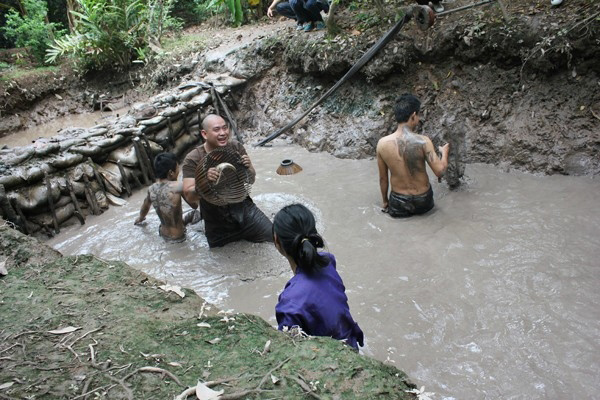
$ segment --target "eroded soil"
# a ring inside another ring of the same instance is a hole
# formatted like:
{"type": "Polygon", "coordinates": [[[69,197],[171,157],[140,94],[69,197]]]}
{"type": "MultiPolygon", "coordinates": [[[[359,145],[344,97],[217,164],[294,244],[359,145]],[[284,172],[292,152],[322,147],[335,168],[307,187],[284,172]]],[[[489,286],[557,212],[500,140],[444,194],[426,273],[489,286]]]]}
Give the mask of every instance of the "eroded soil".
{"type": "MultiPolygon", "coordinates": [[[[359,158],[373,156],[378,138],[392,131],[395,125],[392,113],[393,99],[402,92],[415,92],[423,101],[423,132],[439,143],[450,141],[456,158],[463,162],[483,162],[550,174],[597,175],[600,171],[600,65],[600,4],[587,0],[571,0],[553,9],[546,0],[531,1],[495,3],[440,17],[432,28],[423,33],[411,22],[349,82],[284,137],[317,151],[328,151],[340,157],[359,158]]],[[[375,11],[361,13],[343,9],[335,16],[343,30],[335,39],[327,39],[324,32],[296,32],[292,21],[277,20],[237,29],[200,28],[206,35],[206,41],[161,58],[153,65],[110,80],[109,86],[103,78],[73,81],[70,74],[62,70],[37,78],[3,81],[1,85],[2,133],[44,122],[64,113],[85,111],[95,107],[98,96],[130,103],[143,100],[155,92],[173,87],[182,81],[200,80],[209,72],[224,72],[249,79],[249,83],[229,99],[249,141],[260,139],[284,125],[301,112],[337,81],[352,65],[391,25],[393,21],[382,21],[375,11]]],[[[446,10],[469,4],[467,0],[447,0],[446,10]]]]}

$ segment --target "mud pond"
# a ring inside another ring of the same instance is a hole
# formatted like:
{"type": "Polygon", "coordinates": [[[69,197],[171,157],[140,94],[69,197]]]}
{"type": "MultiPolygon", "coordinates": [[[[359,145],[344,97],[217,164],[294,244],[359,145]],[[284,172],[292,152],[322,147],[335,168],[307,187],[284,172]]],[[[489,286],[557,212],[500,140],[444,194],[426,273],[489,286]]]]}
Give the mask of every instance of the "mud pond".
{"type": "MultiPolygon", "coordinates": [[[[366,334],[366,345],[362,352],[403,369],[419,386],[423,385],[439,399],[544,399],[595,398],[600,391],[600,261],[600,215],[598,208],[600,181],[587,177],[539,176],[518,172],[504,172],[493,166],[479,164],[467,166],[465,183],[459,191],[450,192],[444,183],[434,183],[436,207],[429,215],[396,221],[381,212],[375,160],[341,160],[324,153],[310,153],[302,148],[279,143],[270,148],[247,147],[257,171],[257,181],[252,190],[253,199],[270,218],[284,205],[301,201],[314,211],[329,251],[335,254],[346,286],[352,314],[366,334]],[[283,177],[274,172],[283,158],[291,158],[305,169],[300,173],[283,177]]],[[[235,243],[210,251],[199,224],[188,228],[188,241],[167,245],[157,234],[159,220],[152,210],[144,227],[133,226],[145,193],[138,190],[123,207],[113,207],[100,216],[88,218],[86,225],[68,227],[47,243],[65,254],[91,253],[103,258],[120,260],[151,275],[193,290],[222,309],[258,314],[275,326],[274,309],[278,296],[292,272],[272,244],[235,243]]]]}

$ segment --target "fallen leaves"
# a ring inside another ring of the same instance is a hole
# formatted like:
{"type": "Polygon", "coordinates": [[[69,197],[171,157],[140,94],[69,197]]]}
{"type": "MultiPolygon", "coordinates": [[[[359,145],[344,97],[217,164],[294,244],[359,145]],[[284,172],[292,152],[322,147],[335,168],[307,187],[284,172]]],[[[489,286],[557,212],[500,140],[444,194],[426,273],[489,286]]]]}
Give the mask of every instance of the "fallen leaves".
{"type": "Polygon", "coordinates": [[[165,284],[158,287],[166,292],[173,292],[175,293],[182,298],[186,297],[185,296],[185,294],[181,288],[181,287],[175,285],[165,284]]]}
{"type": "Polygon", "coordinates": [[[425,392],[425,387],[423,386],[419,389],[414,389],[408,390],[405,392],[416,394],[418,400],[432,400],[431,396],[432,396],[436,393],[432,392],[425,392]]]}
{"type": "Polygon", "coordinates": [[[200,400],[205,400],[218,399],[220,395],[224,393],[224,390],[216,391],[211,389],[202,383],[198,382],[195,393],[197,398],[200,400]]]}
{"type": "Polygon", "coordinates": [[[14,385],[14,382],[10,381],[0,385],[0,390],[1,390],[9,388],[14,385]]]}
{"type": "Polygon", "coordinates": [[[64,328],[48,331],[48,333],[59,335],[70,333],[71,333],[80,329],[81,329],[81,327],[77,327],[69,326],[64,328]]]}

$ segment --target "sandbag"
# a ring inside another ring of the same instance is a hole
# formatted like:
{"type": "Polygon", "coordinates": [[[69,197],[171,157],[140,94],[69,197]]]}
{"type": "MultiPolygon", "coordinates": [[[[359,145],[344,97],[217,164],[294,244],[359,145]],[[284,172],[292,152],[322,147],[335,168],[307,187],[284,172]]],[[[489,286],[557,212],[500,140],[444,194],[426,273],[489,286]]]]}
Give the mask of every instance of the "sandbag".
{"type": "Polygon", "coordinates": [[[56,169],[65,169],[77,164],[82,163],[85,157],[81,154],[65,152],[47,161],[49,165],[56,169]]]}
{"type": "Polygon", "coordinates": [[[163,147],[154,141],[150,140],[148,140],[148,142],[150,146],[150,150],[153,156],[155,156],[160,153],[164,151],[163,147]]]}
{"type": "Polygon", "coordinates": [[[187,90],[177,96],[179,101],[186,102],[190,100],[197,95],[204,91],[203,87],[198,86],[187,90]]]}
{"type": "Polygon", "coordinates": [[[38,164],[24,170],[23,175],[24,178],[27,183],[34,183],[44,178],[44,173],[50,174],[54,172],[54,170],[49,164],[43,163],[38,164]]]}
{"type": "Polygon", "coordinates": [[[35,150],[35,155],[39,157],[44,157],[51,154],[58,153],[60,150],[61,145],[57,142],[51,143],[38,143],[36,142],[33,146],[35,150]]]}
{"type": "Polygon", "coordinates": [[[90,143],[92,145],[98,146],[104,148],[116,146],[128,139],[124,135],[120,135],[118,134],[111,137],[96,140],[90,143]]]}
{"type": "Polygon", "coordinates": [[[108,130],[104,125],[100,125],[89,129],[85,132],[79,135],[80,138],[85,139],[89,139],[98,136],[104,135],[109,132],[108,131],[108,130]]]}
{"type": "Polygon", "coordinates": [[[89,179],[93,179],[95,176],[94,171],[91,165],[87,163],[82,163],[71,169],[68,173],[68,178],[72,181],[83,181],[84,174],[89,179]]]}
{"type": "MultiPolygon", "coordinates": [[[[56,216],[59,224],[60,224],[69,219],[73,215],[75,211],[75,207],[73,203],[70,203],[60,207],[55,208],[56,216]]],[[[53,226],[53,217],[51,212],[44,212],[44,213],[32,215],[28,217],[28,220],[36,224],[44,226],[53,226]]]]}
{"type": "Polygon", "coordinates": [[[203,93],[194,97],[187,103],[187,107],[190,108],[196,108],[202,106],[203,106],[212,102],[211,95],[208,93],[203,93]]]}
{"type": "Polygon", "coordinates": [[[66,150],[72,147],[73,146],[79,146],[84,145],[87,143],[84,139],[78,138],[68,138],[70,139],[65,139],[60,141],[59,143],[61,152],[66,150]]]}
{"type": "MultiPolygon", "coordinates": [[[[80,182],[74,181],[69,178],[70,183],[74,193],[77,197],[81,198],[85,198],[85,186],[84,182],[80,182]]],[[[67,178],[63,177],[59,177],[55,179],[59,187],[62,195],[70,196],[68,188],[66,184],[67,178]]]]}
{"type": "Polygon", "coordinates": [[[146,127],[156,125],[163,122],[166,123],[166,118],[162,116],[156,116],[156,117],[144,120],[138,122],[138,124],[146,127]]]}
{"type": "MultiPolygon", "coordinates": [[[[22,210],[32,211],[48,204],[48,200],[49,194],[45,183],[26,187],[9,193],[8,197],[17,203],[22,210]]],[[[55,180],[51,180],[51,189],[50,194],[55,202],[59,199],[61,192],[58,182],[55,180]]]]}
{"type": "Polygon", "coordinates": [[[108,155],[107,160],[108,161],[116,163],[116,162],[120,161],[123,166],[137,167],[139,162],[136,154],[134,145],[131,143],[113,151],[108,155]]]}
{"type": "Polygon", "coordinates": [[[6,149],[0,150],[0,158],[4,164],[12,166],[18,165],[31,158],[35,156],[35,149],[31,146],[25,146],[23,147],[19,147],[12,149],[6,149]]]}
{"type": "MultiPolygon", "coordinates": [[[[115,173],[99,165],[98,171],[104,179],[105,186],[108,192],[116,196],[120,196],[123,190],[123,187],[120,174],[115,173]]],[[[117,168],[119,167],[115,165],[117,168]]]]}
{"type": "MultiPolygon", "coordinates": [[[[164,147],[166,143],[170,144],[169,139],[169,132],[170,132],[169,128],[168,124],[163,129],[156,133],[154,141],[158,143],[164,147]]],[[[184,132],[184,122],[183,118],[178,120],[171,123],[173,139],[174,140],[178,139],[184,132]]]]}
{"type": "Polygon", "coordinates": [[[104,153],[101,147],[100,146],[92,145],[85,145],[83,146],[74,146],[69,149],[69,151],[74,153],[81,154],[86,157],[92,157],[100,155],[104,153]]]}
{"type": "MultiPolygon", "coordinates": [[[[61,195],[57,202],[54,204],[56,208],[64,206],[72,201],[70,197],[70,196],[61,195]]],[[[58,183],[59,187],[60,189],[60,183],[58,183]]],[[[62,194],[62,189],[61,192],[62,194]]]]}
{"type": "Polygon", "coordinates": [[[190,127],[198,125],[200,123],[198,114],[197,112],[191,113],[188,110],[188,127],[190,127]]]}
{"type": "Polygon", "coordinates": [[[5,175],[1,175],[0,178],[0,184],[4,185],[6,189],[11,189],[15,187],[21,186],[25,181],[24,179],[21,175],[17,175],[13,173],[14,174],[5,175]]]}
{"type": "MultiPolygon", "coordinates": [[[[135,175],[141,182],[142,178],[142,172],[140,169],[128,167],[129,166],[122,166],[128,181],[130,182],[134,181],[133,175],[135,175]]],[[[102,167],[116,176],[119,180],[119,182],[123,182],[122,176],[117,164],[112,162],[108,162],[104,164],[103,163],[102,167]]]]}
{"type": "MultiPolygon", "coordinates": [[[[121,130],[122,129],[134,129],[132,130],[139,129],[136,126],[137,122],[135,117],[131,115],[125,115],[117,119],[116,123],[114,124],[113,129],[121,130]]],[[[122,132],[117,132],[120,133],[122,132]]]]}
{"type": "Polygon", "coordinates": [[[184,152],[192,146],[200,143],[200,139],[198,134],[191,133],[193,134],[185,135],[181,136],[176,142],[174,147],[172,151],[179,159],[184,152]]]}
{"type": "Polygon", "coordinates": [[[130,137],[138,134],[141,133],[141,129],[136,127],[132,127],[130,128],[120,128],[114,131],[116,135],[124,135],[122,136],[130,137]]]}

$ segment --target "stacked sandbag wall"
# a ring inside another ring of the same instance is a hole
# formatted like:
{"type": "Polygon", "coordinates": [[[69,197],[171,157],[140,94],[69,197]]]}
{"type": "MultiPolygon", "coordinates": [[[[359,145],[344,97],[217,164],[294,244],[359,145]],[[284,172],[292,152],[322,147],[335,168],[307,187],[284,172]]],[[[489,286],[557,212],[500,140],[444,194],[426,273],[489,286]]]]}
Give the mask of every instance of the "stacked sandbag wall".
{"type": "Polygon", "coordinates": [[[244,81],[228,77],[219,77],[217,83],[195,82],[180,86],[175,93],[164,93],[154,97],[149,103],[135,105],[129,113],[109,123],[88,128],[66,128],[51,138],[41,138],[27,146],[0,150],[0,211],[4,219],[25,233],[32,234],[42,231],[52,236],[66,220],[76,217],[83,224],[87,215],[92,214],[97,215],[109,207],[109,203],[119,204],[119,198],[131,194],[132,188],[148,185],[154,181],[153,160],[155,155],[163,151],[175,153],[180,159],[191,147],[201,142],[200,125],[203,115],[212,104],[218,111],[220,99],[215,99],[216,93],[224,94],[234,86],[240,85],[244,81]]]}

